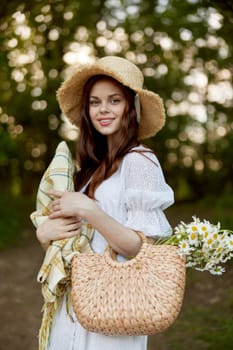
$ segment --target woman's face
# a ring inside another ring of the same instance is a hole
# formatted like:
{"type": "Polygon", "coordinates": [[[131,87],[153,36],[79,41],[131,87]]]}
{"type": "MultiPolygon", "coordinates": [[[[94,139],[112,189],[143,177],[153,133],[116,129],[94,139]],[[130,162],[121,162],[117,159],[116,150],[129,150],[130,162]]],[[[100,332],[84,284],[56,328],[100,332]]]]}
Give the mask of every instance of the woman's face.
{"type": "Polygon", "coordinates": [[[89,113],[91,121],[95,129],[100,133],[107,136],[108,140],[112,139],[116,137],[121,127],[121,122],[127,105],[127,101],[122,91],[119,86],[110,80],[106,79],[107,80],[101,80],[95,83],[92,88],[90,92],[89,105],[89,113]]]}

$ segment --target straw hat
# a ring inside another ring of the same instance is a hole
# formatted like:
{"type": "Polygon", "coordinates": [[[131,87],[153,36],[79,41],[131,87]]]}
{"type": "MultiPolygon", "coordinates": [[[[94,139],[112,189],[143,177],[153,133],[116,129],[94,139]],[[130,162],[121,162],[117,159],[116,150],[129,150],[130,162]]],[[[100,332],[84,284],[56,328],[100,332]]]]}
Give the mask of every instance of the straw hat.
{"type": "Polygon", "coordinates": [[[136,65],[126,59],[115,56],[107,56],[97,60],[94,64],[86,65],[75,71],[71,77],[65,80],[57,92],[57,98],[62,111],[69,119],[72,123],[79,127],[80,119],[80,111],[83,88],[89,78],[95,75],[104,75],[109,76],[135,91],[139,97],[141,108],[141,116],[139,124],[139,139],[144,139],[154,135],[164,126],[165,120],[165,116],[163,103],[160,97],[154,92],[143,89],[143,83],[144,79],[142,73],[136,65]]]}

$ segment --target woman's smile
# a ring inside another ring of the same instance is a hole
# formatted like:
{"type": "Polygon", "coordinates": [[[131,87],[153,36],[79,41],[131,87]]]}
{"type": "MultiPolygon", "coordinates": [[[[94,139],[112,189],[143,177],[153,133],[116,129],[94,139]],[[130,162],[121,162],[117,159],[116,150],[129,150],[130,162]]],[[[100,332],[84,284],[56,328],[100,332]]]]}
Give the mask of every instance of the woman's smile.
{"type": "Polygon", "coordinates": [[[110,126],[115,119],[116,118],[102,117],[97,119],[100,125],[104,127],[110,126]]]}

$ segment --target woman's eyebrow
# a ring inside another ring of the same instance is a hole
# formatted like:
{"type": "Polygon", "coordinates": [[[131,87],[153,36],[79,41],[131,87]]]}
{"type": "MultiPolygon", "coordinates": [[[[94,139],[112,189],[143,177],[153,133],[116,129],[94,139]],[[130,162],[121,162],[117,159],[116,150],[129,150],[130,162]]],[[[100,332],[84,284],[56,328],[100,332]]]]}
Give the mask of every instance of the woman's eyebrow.
{"type": "MultiPolygon", "coordinates": [[[[110,98],[116,96],[120,96],[120,97],[124,96],[120,93],[114,93],[107,96],[110,97],[110,98]]],[[[100,97],[93,95],[91,95],[90,98],[100,99],[98,98],[100,97]]]]}
{"type": "Polygon", "coordinates": [[[109,96],[109,97],[120,96],[124,96],[120,93],[114,93],[110,95],[109,96]]]}

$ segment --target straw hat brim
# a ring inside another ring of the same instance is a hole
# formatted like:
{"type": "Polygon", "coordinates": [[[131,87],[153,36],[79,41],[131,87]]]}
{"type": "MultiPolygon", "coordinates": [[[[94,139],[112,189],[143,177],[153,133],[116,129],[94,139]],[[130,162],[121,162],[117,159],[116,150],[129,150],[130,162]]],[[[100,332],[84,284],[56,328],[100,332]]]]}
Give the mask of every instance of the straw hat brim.
{"type": "Polygon", "coordinates": [[[95,75],[106,75],[115,79],[124,85],[127,86],[136,92],[139,96],[141,107],[141,118],[139,126],[139,139],[143,139],[154,136],[164,125],[165,121],[165,114],[162,100],[159,95],[151,91],[141,88],[136,88],[129,83],[125,81],[113,70],[92,65],[90,66],[86,66],[77,71],[68,79],[63,82],[57,93],[57,98],[62,111],[69,119],[72,123],[79,127],[80,121],[80,111],[83,88],[89,78],[95,75]]]}

